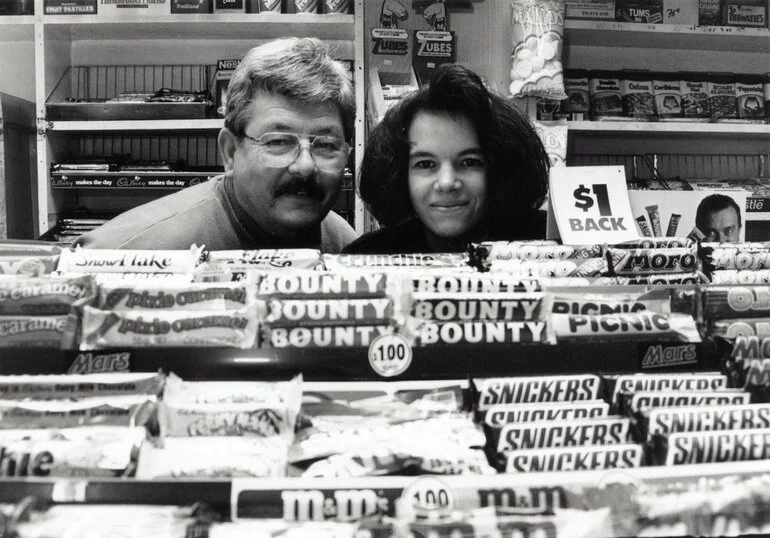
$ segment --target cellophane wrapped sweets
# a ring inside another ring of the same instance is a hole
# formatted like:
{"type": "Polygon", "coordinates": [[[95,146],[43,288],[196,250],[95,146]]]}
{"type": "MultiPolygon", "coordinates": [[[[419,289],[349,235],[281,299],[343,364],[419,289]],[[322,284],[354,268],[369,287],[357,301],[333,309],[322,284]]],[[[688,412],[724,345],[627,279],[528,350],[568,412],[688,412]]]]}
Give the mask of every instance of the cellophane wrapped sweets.
{"type": "Polygon", "coordinates": [[[558,100],[566,99],[563,77],[563,68],[561,58],[562,48],[565,4],[564,0],[510,0],[512,8],[512,43],[513,41],[510,93],[516,97],[540,97],[558,100]]]}

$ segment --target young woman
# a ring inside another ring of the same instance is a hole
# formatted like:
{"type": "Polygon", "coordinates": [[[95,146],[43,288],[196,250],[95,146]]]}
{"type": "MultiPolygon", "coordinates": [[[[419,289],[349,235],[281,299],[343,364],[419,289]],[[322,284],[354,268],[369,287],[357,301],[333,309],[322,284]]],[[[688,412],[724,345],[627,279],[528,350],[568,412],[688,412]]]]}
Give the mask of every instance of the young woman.
{"type": "Polygon", "coordinates": [[[545,234],[545,215],[539,209],[546,195],[549,161],[544,148],[533,127],[509,99],[489,92],[475,73],[458,65],[444,65],[436,71],[429,85],[405,97],[391,109],[369,135],[359,179],[359,194],[382,228],[366,234],[349,244],[343,251],[347,253],[401,253],[462,251],[470,242],[543,238],[545,234]]]}

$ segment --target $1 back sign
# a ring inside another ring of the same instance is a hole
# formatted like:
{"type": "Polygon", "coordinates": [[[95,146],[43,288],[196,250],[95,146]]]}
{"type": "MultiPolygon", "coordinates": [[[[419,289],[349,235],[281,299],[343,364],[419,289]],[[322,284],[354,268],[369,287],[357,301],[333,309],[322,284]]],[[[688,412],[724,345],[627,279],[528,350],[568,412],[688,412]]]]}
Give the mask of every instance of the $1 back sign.
{"type": "Polygon", "coordinates": [[[624,170],[623,166],[588,166],[584,167],[551,167],[549,184],[550,196],[550,209],[553,213],[563,244],[580,244],[615,243],[638,238],[639,236],[630,206],[624,170]]]}

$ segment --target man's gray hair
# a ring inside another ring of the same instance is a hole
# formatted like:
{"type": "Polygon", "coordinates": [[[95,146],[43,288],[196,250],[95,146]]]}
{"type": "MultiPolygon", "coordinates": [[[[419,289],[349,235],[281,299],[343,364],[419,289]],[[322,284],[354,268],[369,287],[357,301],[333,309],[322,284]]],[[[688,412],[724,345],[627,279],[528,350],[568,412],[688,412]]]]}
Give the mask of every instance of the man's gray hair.
{"type": "Polygon", "coordinates": [[[306,104],[319,104],[334,103],[339,107],[347,140],[351,141],[356,107],[353,87],[349,72],[341,62],[335,60],[331,55],[329,46],[317,38],[281,38],[252,48],[243,58],[229,83],[227,94],[227,106],[225,126],[239,137],[243,136],[251,116],[250,105],[257,92],[263,91],[293,99],[306,104]]]}

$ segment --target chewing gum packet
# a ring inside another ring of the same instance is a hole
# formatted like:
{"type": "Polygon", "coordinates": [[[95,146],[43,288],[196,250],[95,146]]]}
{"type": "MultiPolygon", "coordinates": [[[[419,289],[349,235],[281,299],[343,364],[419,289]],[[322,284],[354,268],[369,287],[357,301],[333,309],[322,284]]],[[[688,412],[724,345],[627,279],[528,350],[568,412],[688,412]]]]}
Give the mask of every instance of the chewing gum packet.
{"type": "Polygon", "coordinates": [[[560,245],[553,241],[492,241],[472,244],[469,248],[471,258],[480,262],[495,260],[510,260],[514,259],[525,260],[570,259],[595,258],[603,256],[603,246],[598,244],[588,245],[560,245]]]}
{"type": "Polygon", "coordinates": [[[770,429],[770,404],[761,404],[757,403],[746,405],[693,406],[679,407],[653,408],[641,412],[642,430],[645,434],[646,440],[650,441],[654,436],[688,432],[760,429],[770,429]]]}
{"type": "Polygon", "coordinates": [[[257,341],[258,322],[256,305],[236,310],[213,312],[194,310],[128,311],[106,311],[86,306],[83,314],[80,350],[88,350],[115,347],[194,347],[215,346],[234,347],[243,349],[254,347],[257,341]]]}
{"type": "Polygon", "coordinates": [[[86,477],[117,477],[132,472],[136,451],[146,437],[145,427],[97,426],[88,427],[32,430],[0,430],[0,441],[11,464],[0,466],[0,476],[19,477],[63,477],[67,476],[86,477]]]}
{"type": "Polygon", "coordinates": [[[5,279],[0,279],[0,315],[58,315],[67,314],[75,307],[79,307],[92,302],[96,296],[96,286],[93,279],[87,276],[72,278],[58,278],[50,277],[20,277],[5,279]]]}
{"type": "Polygon", "coordinates": [[[694,317],[688,314],[676,313],[665,314],[654,312],[640,311],[639,312],[599,315],[582,315],[552,314],[551,321],[557,342],[586,341],[648,341],[695,343],[702,342],[694,317]]]}
{"type": "Polygon", "coordinates": [[[489,444],[499,454],[524,449],[539,449],[576,446],[625,444],[631,441],[630,432],[631,422],[629,418],[608,417],[609,418],[568,421],[549,421],[520,424],[508,424],[499,428],[487,428],[489,444]]]}
{"type": "Polygon", "coordinates": [[[770,317],[770,286],[757,285],[753,286],[722,286],[713,285],[704,287],[701,292],[702,300],[702,317],[709,319],[731,318],[770,317]]]}
{"type": "Polygon", "coordinates": [[[77,315],[73,314],[48,316],[36,315],[8,315],[0,316],[0,348],[20,347],[25,348],[38,348],[70,349],[74,347],[78,331],[78,324],[77,315]]]}
{"type": "Polygon", "coordinates": [[[73,273],[147,273],[180,274],[187,275],[191,279],[194,270],[201,256],[202,248],[193,246],[188,250],[110,250],[77,248],[62,250],[57,267],[57,272],[62,274],[73,273]]]}
{"type": "Polygon", "coordinates": [[[461,293],[449,295],[438,293],[431,293],[413,292],[411,296],[411,303],[408,307],[409,314],[417,318],[433,320],[438,322],[459,321],[526,321],[543,319],[545,311],[544,304],[547,295],[538,292],[530,293],[461,293]]]}
{"type": "Polygon", "coordinates": [[[642,466],[643,446],[635,444],[626,443],[606,446],[587,446],[529,449],[512,451],[504,453],[504,465],[501,471],[508,473],[549,472],[562,471],[583,471],[634,468],[642,466]]]}
{"type": "Polygon", "coordinates": [[[482,378],[473,379],[471,384],[472,396],[478,412],[486,411],[493,406],[505,404],[520,404],[558,402],[575,402],[602,399],[603,389],[601,378],[596,375],[587,374],[585,375],[567,375],[524,377],[482,378]]]}
{"type": "Polygon", "coordinates": [[[652,453],[654,461],[661,465],[677,465],[770,459],[770,429],[754,429],[748,430],[736,429],[723,431],[701,432],[672,433],[667,436],[656,436],[652,453]]]}
{"type": "Polygon", "coordinates": [[[123,311],[142,310],[150,311],[157,310],[193,310],[217,312],[232,310],[251,306],[256,303],[256,286],[247,284],[223,282],[219,283],[195,283],[175,284],[155,281],[142,283],[107,282],[100,284],[96,307],[103,310],[123,311]]]}
{"type": "Polygon", "coordinates": [[[233,478],[237,477],[270,478],[284,477],[286,473],[288,443],[287,439],[276,437],[228,437],[182,438],[167,437],[162,440],[162,447],[157,447],[150,443],[144,443],[140,450],[136,473],[136,478],[146,480],[169,478],[233,478]]]}
{"type": "Polygon", "coordinates": [[[155,409],[155,397],[147,395],[123,395],[119,396],[82,398],[75,400],[60,399],[54,400],[0,400],[0,429],[10,429],[67,428],[98,425],[131,427],[144,425],[150,418],[155,409]]]}
{"type": "Polygon", "coordinates": [[[173,374],[168,377],[159,413],[162,435],[171,437],[224,436],[292,437],[302,398],[302,376],[297,376],[290,381],[262,382],[197,382],[183,381],[173,374]]]}
{"type": "Polygon", "coordinates": [[[630,249],[608,248],[607,253],[608,264],[614,275],[657,274],[694,272],[700,269],[700,261],[695,248],[680,248],[630,249]]]}
{"type": "Polygon", "coordinates": [[[165,377],[160,373],[140,373],[117,372],[106,374],[56,375],[14,375],[0,376],[0,399],[23,399],[80,398],[98,396],[102,397],[124,395],[150,395],[154,396],[160,394],[165,377]]]}

